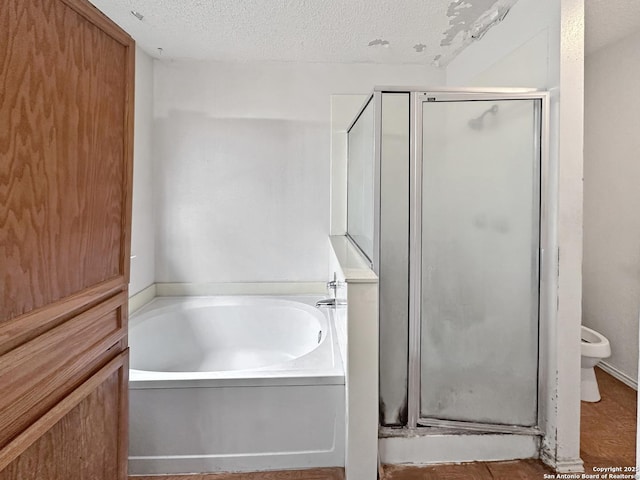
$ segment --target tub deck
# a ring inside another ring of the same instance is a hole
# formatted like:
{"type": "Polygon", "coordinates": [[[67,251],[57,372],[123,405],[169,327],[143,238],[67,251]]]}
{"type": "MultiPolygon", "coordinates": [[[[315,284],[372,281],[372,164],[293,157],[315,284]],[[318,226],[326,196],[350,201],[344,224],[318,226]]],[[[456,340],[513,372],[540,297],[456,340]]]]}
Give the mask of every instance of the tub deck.
{"type": "MultiPolygon", "coordinates": [[[[296,469],[344,466],[345,418],[344,370],[341,359],[332,309],[322,309],[327,328],[326,337],[316,349],[296,359],[255,369],[211,372],[158,372],[131,369],[130,374],[130,449],[129,466],[131,474],[173,474],[195,472],[233,472],[296,469]]],[[[152,310],[165,308],[173,302],[185,301],[184,297],[158,298],[132,316],[131,323],[135,328],[136,321],[152,310]]],[[[320,296],[272,297],[300,302],[307,306],[314,305],[320,296]]],[[[270,297],[261,297],[267,303],[270,297]]]]}

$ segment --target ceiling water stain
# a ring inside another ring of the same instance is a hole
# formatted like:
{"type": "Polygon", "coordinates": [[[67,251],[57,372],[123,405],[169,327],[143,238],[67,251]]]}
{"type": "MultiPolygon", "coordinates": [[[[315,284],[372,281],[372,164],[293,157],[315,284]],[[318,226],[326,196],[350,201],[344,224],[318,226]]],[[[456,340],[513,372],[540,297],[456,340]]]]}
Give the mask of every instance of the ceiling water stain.
{"type": "Polygon", "coordinates": [[[449,20],[449,28],[443,33],[443,37],[440,43],[441,47],[451,47],[453,51],[434,59],[434,63],[445,64],[470,43],[481,38],[488,30],[503,20],[517,0],[452,0],[448,6],[447,13],[449,20]]]}

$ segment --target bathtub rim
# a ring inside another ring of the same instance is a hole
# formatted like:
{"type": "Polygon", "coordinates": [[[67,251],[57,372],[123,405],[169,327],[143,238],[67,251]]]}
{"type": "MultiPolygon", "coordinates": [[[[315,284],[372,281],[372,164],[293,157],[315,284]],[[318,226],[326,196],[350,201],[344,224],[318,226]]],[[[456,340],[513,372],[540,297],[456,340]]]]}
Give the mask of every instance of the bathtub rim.
{"type": "Polygon", "coordinates": [[[324,344],[331,338],[330,318],[315,306],[316,298],[284,298],[273,296],[247,296],[212,295],[208,296],[175,296],[155,299],[131,317],[129,324],[129,343],[149,351],[156,359],[155,363],[132,353],[130,360],[130,369],[136,371],[136,377],[142,377],[147,374],[153,378],[161,374],[161,378],[193,379],[204,378],[247,378],[243,372],[278,370],[283,372],[293,365],[293,370],[299,370],[300,359],[313,357],[315,350],[326,348],[324,344]],[[181,330],[180,324],[184,322],[188,326],[206,323],[209,313],[217,326],[212,331],[215,338],[211,341],[195,342],[206,351],[214,351],[218,348],[224,348],[226,344],[214,341],[220,327],[220,335],[228,336],[227,325],[236,332],[229,338],[231,342],[242,341],[237,335],[246,336],[251,344],[263,335],[270,336],[272,321],[276,327],[284,316],[288,333],[273,340],[292,358],[272,362],[268,361],[241,368],[202,369],[192,370],[181,368],[166,370],[159,368],[144,368],[144,366],[158,367],[157,362],[160,358],[168,356],[179,360],[171,350],[172,341],[162,333],[158,339],[161,346],[157,348],[149,341],[149,336],[155,337],[157,322],[165,328],[181,330]],[[318,342],[309,342],[309,327],[314,331],[321,330],[318,342]],[[230,309],[234,322],[225,322],[225,309],[230,309]],[[236,321],[240,321],[241,329],[237,329],[236,321]],[[245,317],[247,321],[246,327],[242,327],[245,317]],[[162,349],[167,349],[167,354],[163,356],[162,349]],[[257,338],[254,329],[261,332],[257,338]],[[235,308],[241,312],[239,318],[235,308]],[[168,375],[174,372],[178,375],[168,375]]]}
{"type": "Polygon", "coordinates": [[[161,305],[154,306],[156,300],[172,299],[178,301],[182,299],[195,300],[216,297],[222,299],[279,300],[301,303],[316,310],[325,317],[328,328],[328,334],[319,347],[304,355],[289,362],[256,369],[206,372],[164,372],[129,369],[129,389],[203,388],[250,387],[322,385],[345,385],[345,369],[342,361],[335,322],[337,317],[331,308],[315,308],[315,302],[328,297],[324,295],[311,294],[303,295],[298,294],[288,295],[200,295],[156,296],[135,312],[133,321],[157,309],[161,311],[170,307],[161,305]],[[287,368],[315,353],[323,347],[330,350],[332,366],[321,368],[287,368]]]}

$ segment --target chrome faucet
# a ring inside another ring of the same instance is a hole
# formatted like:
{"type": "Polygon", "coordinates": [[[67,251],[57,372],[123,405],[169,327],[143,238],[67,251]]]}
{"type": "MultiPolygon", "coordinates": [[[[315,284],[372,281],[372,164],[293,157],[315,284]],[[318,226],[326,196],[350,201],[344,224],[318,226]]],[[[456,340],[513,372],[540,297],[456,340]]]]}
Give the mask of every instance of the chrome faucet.
{"type": "Polygon", "coordinates": [[[316,307],[330,307],[345,306],[348,302],[344,299],[337,299],[336,297],[337,289],[345,286],[345,283],[337,280],[337,276],[334,271],[333,280],[328,282],[327,283],[327,289],[333,294],[331,298],[321,300],[316,303],[316,307]]]}
{"type": "Polygon", "coordinates": [[[338,299],[334,298],[323,299],[316,302],[316,307],[330,307],[345,306],[347,305],[347,301],[343,299],[338,299]]]}
{"type": "Polygon", "coordinates": [[[346,284],[337,280],[337,276],[335,272],[334,272],[332,281],[327,282],[327,288],[328,290],[333,292],[333,296],[335,299],[336,295],[337,289],[342,287],[346,284]]]}

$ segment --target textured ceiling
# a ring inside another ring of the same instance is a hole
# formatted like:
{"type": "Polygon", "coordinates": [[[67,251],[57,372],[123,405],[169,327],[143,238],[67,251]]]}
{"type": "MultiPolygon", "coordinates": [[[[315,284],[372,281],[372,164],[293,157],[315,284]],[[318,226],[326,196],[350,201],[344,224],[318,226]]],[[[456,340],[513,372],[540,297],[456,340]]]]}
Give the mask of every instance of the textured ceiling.
{"type": "Polygon", "coordinates": [[[481,37],[485,30],[502,19],[516,0],[185,0],[90,0],[96,6],[133,36],[142,48],[155,57],[171,59],[204,59],[222,61],[271,61],[415,64],[445,64],[476,37],[481,37]],[[133,9],[144,17],[140,20],[130,13],[133,9]]]}
{"type": "Polygon", "coordinates": [[[607,45],[615,42],[635,32],[640,31],[640,0],[585,0],[585,44],[586,54],[591,53],[607,45]]]}

